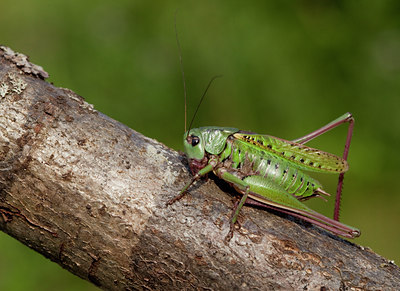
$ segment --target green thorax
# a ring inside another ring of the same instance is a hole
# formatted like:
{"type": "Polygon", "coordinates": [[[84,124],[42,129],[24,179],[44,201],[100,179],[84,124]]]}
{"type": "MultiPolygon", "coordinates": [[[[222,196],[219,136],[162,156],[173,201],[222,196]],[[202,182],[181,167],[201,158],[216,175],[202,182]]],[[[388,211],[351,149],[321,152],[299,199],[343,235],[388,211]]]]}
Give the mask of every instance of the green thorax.
{"type": "Polygon", "coordinates": [[[204,158],[206,152],[213,155],[219,155],[225,148],[227,142],[227,138],[231,135],[240,131],[236,128],[220,127],[202,127],[200,128],[194,128],[189,131],[191,132],[186,132],[184,136],[184,145],[186,154],[189,159],[193,159],[200,160],[204,158]]]}

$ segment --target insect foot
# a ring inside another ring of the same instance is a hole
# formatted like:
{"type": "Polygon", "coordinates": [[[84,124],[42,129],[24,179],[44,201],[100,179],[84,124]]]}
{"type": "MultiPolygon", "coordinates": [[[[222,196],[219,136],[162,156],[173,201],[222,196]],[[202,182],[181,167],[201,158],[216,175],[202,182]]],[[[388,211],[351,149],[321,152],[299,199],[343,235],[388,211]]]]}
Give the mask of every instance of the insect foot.
{"type": "Polygon", "coordinates": [[[177,195],[166,202],[166,206],[169,206],[173,204],[177,201],[181,199],[185,196],[186,192],[187,191],[182,191],[184,192],[181,192],[177,195]]]}
{"type": "Polygon", "coordinates": [[[231,221],[230,225],[230,229],[227,235],[224,240],[226,244],[230,242],[230,241],[233,237],[233,234],[235,230],[235,223],[232,223],[231,221]]]}

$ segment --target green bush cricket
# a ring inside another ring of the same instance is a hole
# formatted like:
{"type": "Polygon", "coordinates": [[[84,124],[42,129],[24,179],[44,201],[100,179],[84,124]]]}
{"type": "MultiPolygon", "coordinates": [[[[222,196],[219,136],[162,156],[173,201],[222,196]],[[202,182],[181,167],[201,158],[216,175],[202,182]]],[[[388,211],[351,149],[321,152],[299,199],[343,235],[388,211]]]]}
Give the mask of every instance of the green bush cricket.
{"type": "MultiPolygon", "coordinates": [[[[188,130],[186,130],[186,88],[185,91],[185,133],[183,139],[186,154],[193,177],[183,188],[177,196],[166,203],[171,204],[183,197],[188,189],[195,181],[211,172],[231,185],[242,195],[240,202],[236,203],[230,221],[230,229],[226,239],[230,240],[241,208],[244,204],[257,205],[275,210],[302,219],[333,233],[348,238],[354,238],[360,236],[360,230],[339,222],[340,203],[344,174],[348,169],[347,159],[354,125],[354,117],[349,113],[345,114],[317,130],[295,140],[290,141],[271,136],[242,131],[236,128],[218,127],[210,127],[192,128],[193,121],[208,89],[215,77],[214,77],[208,85],[194,114],[188,130]],[[315,197],[331,196],[324,191],[321,184],[306,172],[339,173],[334,214],[334,219],[328,218],[306,206],[302,201],[315,197]],[[344,152],[342,157],[303,145],[311,140],[344,123],[349,123],[344,152]]],[[[185,85],[181,54],[180,61],[183,79],[185,85]]],[[[179,41],[177,37],[178,47],[180,51],[179,41]]]]}
{"type": "Polygon", "coordinates": [[[235,207],[231,220],[231,226],[227,239],[233,235],[233,228],[241,208],[245,203],[267,207],[305,220],[333,233],[349,238],[354,238],[360,236],[360,231],[352,227],[343,224],[338,221],[341,189],[343,184],[343,177],[348,168],[346,159],[303,145],[307,141],[344,122],[354,122],[350,113],[346,113],[326,126],[296,141],[289,141],[266,135],[244,132],[234,128],[212,127],[206,127],[191,129],[184,134],[184,146],[191,170],[194,176],[190,182],[186,184],[179,194],[168,203],[171,204],[182,197],[187,189],[197,180],[211,171],[218,177],[232,185],[239,193],[243,194],[241,201],[235,207]],[[339,173],[339,179],[334,213],[335,221],[316,212],[305,205],[301,201],[323,195],[330,195],[323,190],[321,184],[303,171],[330,173],[339,173]]]}

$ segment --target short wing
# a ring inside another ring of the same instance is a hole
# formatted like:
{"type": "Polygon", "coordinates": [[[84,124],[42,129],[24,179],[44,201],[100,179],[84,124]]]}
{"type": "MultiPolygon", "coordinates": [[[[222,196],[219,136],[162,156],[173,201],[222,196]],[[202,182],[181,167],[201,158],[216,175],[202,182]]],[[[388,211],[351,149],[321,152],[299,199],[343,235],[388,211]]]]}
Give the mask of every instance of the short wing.
{"type": "Polygon", "coordinates": [[[232,135],[237,139],[252,145],[260,150],[268,152],[287,160],[297,165],[298,168],[301,168],[306,170],[330,173],[340,173],[348,171],[348,165],[345,160],[335,155],[313,148],[297,143],[267,135],[262,135],[251,133],[239,132],[232,135]]]}
{"type": "Polygon", "coordinates": [[[311,209],[288,193],[280,186],[265,178],[258,176],[248,176],[242,180],[250,187],[250,192],[249,197],[261,203],[267,207],[299,218],[312,223],[322,228],[342,236],[350,238],[354,238],[360,236],[360,231],[357,229],[346,225],[326,217],[311,209]]]}

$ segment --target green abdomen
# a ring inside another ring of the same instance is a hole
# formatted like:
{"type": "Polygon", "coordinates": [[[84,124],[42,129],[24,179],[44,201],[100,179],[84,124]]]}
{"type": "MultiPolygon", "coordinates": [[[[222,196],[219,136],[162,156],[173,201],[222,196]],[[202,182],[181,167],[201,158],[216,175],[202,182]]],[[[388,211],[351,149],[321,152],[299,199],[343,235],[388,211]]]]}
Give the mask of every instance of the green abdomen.
{"type": "Polygon", "coordinates": [[[247,176],[254,175],[261,176],[273,183],[279,185],[289,193],[294,195],[297,197],[305,198],[312,195],[316,189],[321,188],[320,183],[313,179],[308,175],[301,171],[297,165],[278,156],[253,146],[252,145],[237,139],[232,138],[228,140],[228,145],[227,150],[230,150],[230,154],[227,160],[226,165],[232,169],[232,173],[243,179],[247,176]]]}

